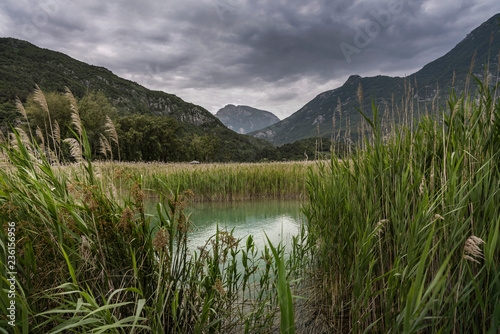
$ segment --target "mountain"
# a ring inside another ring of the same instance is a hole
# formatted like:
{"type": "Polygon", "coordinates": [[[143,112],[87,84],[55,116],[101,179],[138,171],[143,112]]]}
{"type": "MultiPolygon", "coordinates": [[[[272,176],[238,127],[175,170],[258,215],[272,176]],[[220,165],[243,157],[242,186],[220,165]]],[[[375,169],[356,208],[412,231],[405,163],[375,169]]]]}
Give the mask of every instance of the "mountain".
{"type": "MultiPolygon", "coordinates": [[[[362,117],[355,108],[360,106],[358,98],[358,88],[361,84],[364,99],[363,108],[368,116],[372,116],[371,100],[379,107],[379,114],[385,125],[396,123],[402,123],[411,118],[407,109],[400,107],[403,99],[407,105],[413,104],[413,116],[418,117],[433,110],[433,101],[443,105],[453,85],[458,94],[464,91],[468,74],[471,67],[471,60],[475,56],[473,75],[483,80],[485,65],[490,64],[489,76],[496,82],[497,64],[499,64],[500,38],[500,28],[498,24],[500,14],[496,14],[469,34],[449,52],[440,58],[426,65],[419,71],[405,78],[384,76],[364,77],[352,75],[341,87],[321,93],[295,113],[279,122],[249,134],[256,137],[265,139],[276,145],[280,145],[300,139],[319,136],[326,137],[332,136],[333,118],[335,118],[334,137],[347,138],[356,141],[359,137],[362,117]]],[[[474,81],[469,85],[474,88],[474,81]]]]}
{"type": "Polygon", "coordinates": [[[243,134],[264,128],[280,121],[280,119],[270,112],[246,106],[228,104],[217,112],[215,115],[224,125],[238,133],[243,134]]]}
{"type": "Polygon", "coordinates": [[[55,91],[64,92],[64,87],[68,86],[76,97],[83,97],[87,91],[102,91],[121,115],[128,115],[138,113],[171,116],[179,121],[199,125],[206,123],[221,124],[210,112],[201,107],[184,101],[177,96],[159,91],[152,91],[134,82],[118,77],[106,68],[90,65],[72,58],[62,53],[40,48],[28,42],[11,38],[0,38],[0,105],[13,101],[17,95],[22,101],[33,91],[36,83],[45,91],[55,91]]]}
{"type": "Polygon", "coordinates": [[[262,151],[274,150],[272,145],[263,140],[249,136],[237,134],[225,127],[219,119],[202,107],[185,101],[174,95],[159,91],[152,91],[134,82],[118,77],[106,68],[90,65],[72,58],[62,53],[40,48],[28,42],[11,38],[0,38],[0,129],[9,129],[11,124],[19,123],[20,115],[16,112],[15,103],[16,95],[25,103],[28,95],[33,92],[37,83],[44,92],[63,92],[66,86],[72,91],[76,98],[83,98],[89,91],[102,92],[116,110],[119,118],[131,117],[138,114],[150,117],[166,117],[174,120],[179,127],[175,137],[185,145],[190,145],[193,138],[212,136],[218,138],[218,151],[213,154],[214,159],[221,161],[251,161],[262,158],[262,151]]]}

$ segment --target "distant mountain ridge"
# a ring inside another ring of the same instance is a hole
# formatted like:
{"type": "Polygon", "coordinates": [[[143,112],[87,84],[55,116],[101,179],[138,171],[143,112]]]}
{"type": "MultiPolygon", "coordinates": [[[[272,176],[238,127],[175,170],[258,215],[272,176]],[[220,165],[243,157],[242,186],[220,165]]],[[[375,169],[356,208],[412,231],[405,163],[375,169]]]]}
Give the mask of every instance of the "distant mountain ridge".
{"type": "MultiPolygon", "coordinates": [[[[490,67],[489,76],[495,83],[500,46],[500,28],[498,24],[500,14],[496,14],[470,33],[448,53],[424,66],[421,70],[405,78],[397,77],[379,76],[362,78],[358,75],[352,75],[341,87],[321,93],[296,112],[279,122],[249,134],[267,140],[276,145],[280,145],[301,139],[318,136],[327,137],[332,136],[333,118],[335,116],[335,127],[333,131],[335,138],[340,134],[340,140],[345,140],[348,136],[350,140],[355,140],[359,137],[361,116],[355,107],[360,107],[358,100],[358,88],[361,83],[364,100],[363,107],[366,113],[371,117],[371,98],[379,107],[381,118],[399,120],[406,118],[405,111],[396,109],[397,104],[401,104],[402,99],[408,99],[414,102],[415,109],[421,112],[419,116],[425,113],[429,110],[439,87],[439,96],[435,99],[442,104],[448,95],[453,85],[457,93],[461,93],[464,89],[473,56],[475,54],[473,74],[480,79],[483,79],[484,70],[489,61],[490,67]],[[338,110],[340,100],[341,114],[338,110]]],[[[472,79],[470,85],[474,88],[474,83],[472,79]]]]}
{"type": "Polygon", "coordinates": [[[254,108],[249,106],[239,105],[237,106],[229,104],[219,110],[215,115],[220,121],[230,129],[240,134],[244,134],[264,128],[280,121],[280,119],[271,112],[254,108]]]}

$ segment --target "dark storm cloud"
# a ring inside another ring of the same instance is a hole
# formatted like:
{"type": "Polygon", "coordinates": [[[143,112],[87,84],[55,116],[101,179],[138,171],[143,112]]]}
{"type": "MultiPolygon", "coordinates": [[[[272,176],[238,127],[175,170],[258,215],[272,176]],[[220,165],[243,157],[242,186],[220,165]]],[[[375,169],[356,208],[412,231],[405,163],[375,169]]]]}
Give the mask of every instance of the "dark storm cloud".
{"type": "Polygon", "coordinates": [[[63,52],[77,59],[109,68],[117,74],[152,88],[176,94],[187,100],[201,105],[214,112],[227,103],[244,104],[276,112],[280,118],[287,116],[324,90],[338,87],[351,74],[370,75],[383,74],[400,76],[414,72],[430,61],[445,54],[474,28],[500,10],[500,3],[494,0],[472,1],[377,0],[373,1],[329,0],[246,0],[120,1],[4,0],[0,9],[0,34],[30,41],[39,46],[63,52]]]}

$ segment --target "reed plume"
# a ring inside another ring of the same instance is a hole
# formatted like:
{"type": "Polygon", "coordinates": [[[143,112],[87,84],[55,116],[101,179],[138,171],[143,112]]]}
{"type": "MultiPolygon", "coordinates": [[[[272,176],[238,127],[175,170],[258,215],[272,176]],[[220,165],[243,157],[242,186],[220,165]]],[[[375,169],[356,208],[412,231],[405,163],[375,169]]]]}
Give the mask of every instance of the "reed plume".
{"type": "Polygon", "coordinates": [[[56,146],[56,147],[55,151],[58,152],[57,159],[59,161],[61,157],[60,158],[61,153],[60,140],[61,142],[60,126],[56,119],[54,122],[54,138],[56,146]]]}
{"type": "Polygon", "coordinates": [[[69,88],[67,87],[65,87],[65,95],[68,99],[70,103],[70,107],[72,112],[74,112],[78,113],[78,108],[76,100],[73,94],[69,88]]]}
{"type": "Polygon", "coordinates": [[[383,219],[379,221],[378,221],[375,227],[376,232],[374,232],[378,235],[379,235],[383,232],[384,228],[384,224],[389,222],[389,220],[387,219],[383,219]]]}
{"type": "Polygon", "coordinates": [[[43,92],[38,85],[35,84],[34,99],[34,101],[38,103],[46,113],[47,113],[51,132],[51,136],[53,140],[54,150],[56,150],[56,145],[54,137],[54,132],[51,119],[50,113],[46,99],[46,98],[43,92]]]}
{"type": "Polygon", "coordinates": [[[358,100],[360,105],[360,109],[363,110],[363,91],[361,83],[359,83],[357,91],[358,100]]]}
{"type": "Polygon", "coordinates": [[[18,112],[26,119],[27,123],[31,138],[33,138],[32,131],[31,133],[31,128],[27,114],[27,113],[22,103],[18,97],[16,97],[16,107],[18,112]]]}
{"type": "Polygon", "coordinates": [[[469,71],[466,78],[465,89],[465,95],[468,95],[469,91],[469,86],[473,71],[475,63],[476,56],[477,54],[477,50],[474,52],[472,57],[470,66],[469,71]]]}
{"type": "Polygon", "coordinates": [[[470,236],[466,241],[464,246],[463,257],[463,258],[474,262],[479,263],[480,262],[475,259],[477,258],[484,259],[484,256],[482,250],[478,247],[482,244],[484,244],[484,242],[481,238],[474,236],[470,236]]]}
{"type": "Polygon", "coordinates": [[[337,139],[335,140],[339,141],[340,139],[340,135],[342,124],[342,104],[340,98],[338,98],[338,104],[339,122],[339,127],[337,137],[337,139]]]}
{"type": "Polygon", "coordinates": [[[16,103],[17,111],[29,122],[27,115],[27,113],[22,103],[18,97],[16,97],[16,103]]]}
{"type": "Polygon", "coordinates": [[[82,123],[78,113],[77,112],[73,112],[71,115],[72,123],[73,124],[80,139],[82,138],[82,123]]]}
{"type": "Polygon", "coordinates": [[[106,127],[106,132],[110,134],[109,135],[112,141],[116,143],[119,157],[119,161],[121,160],[120,153],[119,142],[117,132],[113,122],[112,121],[109,116],[105,116],[107,121],[105,125],[106,127]]]}
{"type": "Polygon", "coordinates": [[[35,132],[36,134],[40,139],[41,141],[41,147],[43,152],[45,145],[45,141],[42,131],[38,125],[35,132]]]}
{"type": "Polygon", "coordinates": [[[54,138],[59,141],[61,138],[60,131],[60,127],[56,119],[54,122],[54,138]]]}
{"type": "Polygon", "coordinates": [[[105,135],[101,133],[100,136],[100,153],[104,155],[107,160],[107,152],[109,151],[111,154],[111,160],[113,160],[112,151],[110,144],[108,140],[105,135]]]}
{"type": "Polygon", "coordinates": [[[42,90],[40,89],[38,85],[35,84],[34,99],[34,101],[38,103],[46,113],[50,116],[48,105],[44,94],[42,90]]]}
{"type": "Polygon", "coordinates": [[[83,159],[82,153],[82,149],[80,144],[77,139],[73,138],[67,138],[63,140],[66,142],[70,145],[70,153],[73,158],[78,162],[81,162],[83,159]]]}
{"type": "Polygon", "coordinates": [[[68,87],[65,87],[65,95],[69,101],[70,103],[70,108],[72,112],[71,115],[72,124],[74,125],[78,135],[79,135],[80,141],[82,140],[82,122],[80,117],[76,100],[74,96],[68,87]]]}
{"type": "MultiPolygon", "coordinates": [[[[362,119],[360,119],[359,126],[359,143],[361,150],[364,146],[364,141],[363,143],[364,133],[364,120],[362,119]]],[[[360,105],[360,108],[361,112],[364,112],[363,104],[364,100],[363,95],[363,91],[361,83],[361,81],[358,86],[357,93],[358,101],[360,105]]]]}

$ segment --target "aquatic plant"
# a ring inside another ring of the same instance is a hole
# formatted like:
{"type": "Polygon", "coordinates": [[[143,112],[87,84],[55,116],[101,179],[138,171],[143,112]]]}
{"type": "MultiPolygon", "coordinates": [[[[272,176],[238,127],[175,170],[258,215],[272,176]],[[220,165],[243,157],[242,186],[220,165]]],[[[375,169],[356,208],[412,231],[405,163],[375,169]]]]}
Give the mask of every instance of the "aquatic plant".
{"type": "MultiPolygon", "coordinates": [[[[379,124],[377,106],[373,104],[373,119],[361,111],[373,134],[364,139],[364,148],[349,159],[318,163],[318,171],[311,170],[308,177],[309,203],[304,211],[308,219],[309,235],[316,248],[313,274],[321,300],[322,309],[331,322],[333,332],[417,333],[424,332],[464,333],[497,332],[500,328],[500,231],[500,183],[498,127],[500,123],[497,86],[491,87],[488,82],[477,81],[477,92],[475,96],[468,95],[467,90],[459,97],[452,91],[440,118],[425,117],[417,125],[397,128],[390,134],[384,134],[379,124]]],[[[411,100],[407,99],[400,108],[411,110],[411,100]]]]}

